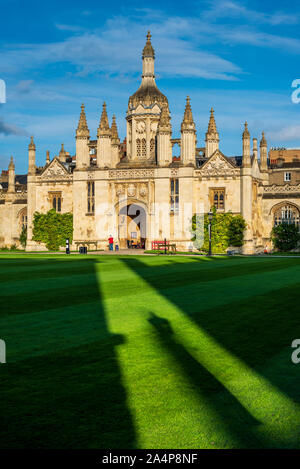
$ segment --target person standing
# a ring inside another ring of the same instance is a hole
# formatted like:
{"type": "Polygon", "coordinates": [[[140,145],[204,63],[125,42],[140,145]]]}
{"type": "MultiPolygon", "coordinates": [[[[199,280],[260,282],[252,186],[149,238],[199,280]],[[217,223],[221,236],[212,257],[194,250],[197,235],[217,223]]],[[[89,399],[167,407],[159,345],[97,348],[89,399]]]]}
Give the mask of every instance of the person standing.
{"type": "Polygon", "coordinates": [[[109,250],[112,251],[113,249],[113,245],[114,241],[112,235],[110,235],[109,239],[108,237],[109,246],[109,250]]]}

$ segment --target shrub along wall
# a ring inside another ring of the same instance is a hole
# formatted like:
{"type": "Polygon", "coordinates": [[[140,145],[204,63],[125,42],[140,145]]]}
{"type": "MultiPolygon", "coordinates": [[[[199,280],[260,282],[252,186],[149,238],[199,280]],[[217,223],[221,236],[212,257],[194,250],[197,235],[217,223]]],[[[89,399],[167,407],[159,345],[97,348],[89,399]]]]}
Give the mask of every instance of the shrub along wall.
{"type": "MultiPolygon", "coordinates": [[[[229,246],[240,247],[243,245],[243,238],[246,227],[246,223],[244,219],[241,215],[234,215],[230,212],[224,213],[217,213],[215,208],[212,208],[213,214],[211,229],[212,239],[212,249],[213,253],[224,253],[229,246]]],[[[208,230],[209,222],[207,213],[204,217],[204,229],[203,231],[200,223],[196,224],[196,215],[193,216],[192,225],[193,230],[196,235],[193,239],[195,247],[200,250],[208,251],[209,245],[209,228],[208,230]],[[204,239],[202,238],[204,233],[204,239]]]]}
{"type": "Polygon", "coordinates": [[[72,213],[57,213],[53,208],[45,214],[42,214],[38,212],[35,212],[33,222],[33,240],[39,242],[44,242],[48,250],[53,251],[59,250],[59,247],[64,247],[68,237],[71,245],[73,234],[73,217],[72,213]]]}

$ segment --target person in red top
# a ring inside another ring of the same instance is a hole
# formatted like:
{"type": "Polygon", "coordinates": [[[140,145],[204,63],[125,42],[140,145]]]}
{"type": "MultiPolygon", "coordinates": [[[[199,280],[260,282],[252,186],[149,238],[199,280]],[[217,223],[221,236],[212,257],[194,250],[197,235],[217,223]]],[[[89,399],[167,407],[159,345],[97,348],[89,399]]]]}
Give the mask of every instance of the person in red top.
{"type": "Polygon", "coordinates": [[[109,239],[108,237],[109,246],[109,250],[113,250],[113,245],[114,241],[112,236],[110,235],[109,239]]]}

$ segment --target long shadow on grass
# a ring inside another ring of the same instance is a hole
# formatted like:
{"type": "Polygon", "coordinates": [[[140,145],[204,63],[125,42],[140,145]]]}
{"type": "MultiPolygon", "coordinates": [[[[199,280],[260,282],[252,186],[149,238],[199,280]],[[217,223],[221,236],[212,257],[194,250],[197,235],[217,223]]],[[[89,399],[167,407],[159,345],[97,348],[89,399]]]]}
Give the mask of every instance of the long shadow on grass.
{"type": "MultiPolygon", "coordinates": [[[[191,382],[193,391],[198,395],[200,400],[205,402],[216,415],[216,421],[221,424],[221,428],[226,434],[223,439],[234,440],[235,447],[244,448],[258,448],[262,447],[262,443],[256,437],[253,431],[260,423],[248,413],[235,397],[205,368],[188,352],[184,346],[176,341],[170,322],[166,319],[151,313],[149,321],[155,329],[162,345],[166,350],[175,360],[180,365],[182,374],[191,382]]],[[[210,445],[219,443],[214,441],[210,445]]],[[[201,414],[198,419],[201,420],[201,414]]]]}
{"type": "MultiPolygon", "coordinates": [[[[77,284],[69,283],[62,294],[60,282],[61,269],[69,270],[70,263],[74,270],[74,278],[80,276],[81,264],[79,259],[75,261],[57,261],[57,268],[52,268],[55,260],[51,259],[51,274],[53,278],[57,277],[58,296],[54,285],[38,296],[31,292],[24,293],[17,303],[11,295],[6,301],[13,302],[15,310],[11,310],[10,316],[2,319],[1,337],[7,341],[7,365],[0,365],[1,386],[0,395],[0,447],[8,448],[135,448],[135,432],[122,381],[116,350],[124,340],[123,336],[111,334],[108,328],[103,302],[99,292],[99,287],[95,269],[97,262],[93,259],[83,261],[85,276],[89,265],[91,280],[87,289],[79,289],[77,284]],[[17,344],[15,337],[20,337],[19,325],[20,317],[19,312],[23,307],[29,314],[23,316],[25,321],[34,321],[26,331],[32,343],[32,354],[28,357],[28,337],[23,337],[17,344]],[[68,305],[68,317],[64,321],[64,312],[59,310],[55,315],[55,307],[60,308],[64,305],[68,305]],[[30,314],[31,306],[35,314],[33,320],[30,314]],[[45,309],[45,304],[52,307],[50,312],[45,309]],[[5,320],[9,320],[9,329],[5,327],[5,320]],[[21,358],[26,348],[27,358],[21,358]],[[10,356],[14,356],[16,361],[10,361],[10,356]]],[[[48,260],[39,260],[37,265],[47,271],[48,260]]]]}
{"type": "MultiPolygon", "coordinates": [[[[172,273],[172,265],[167,266],[161,265],[152,266],[148,264],[148,269],[144,268],[141,261],[132,258],[123,260],[126,264],[153,287],[157,290],[159,294],[174,304],[196,324],[205,331],[226,349],[259,373],[296,402],[300,403],[300,383],[299,374],[293,371],[295,366],[290,361],[291,352],[290,345],[293,339],[300,337],[299,304],[299,291],[300,283],[294,271],[291,277],[290,285],[276,290],[272,290],[272,283],[265,293],[260,295],[255,295],[255,290],[250,297],[234,301],[234,290],[231,297],[227,295],[222,305],[211,308],[206,304],[204,308],[201,302],[201,292],[200,288],[202,277],[200,267],[198,286],[194,271],[192,275],[183,275],[190,278],[190,285],[196,284],[194,290],[189,289],[186,295],[184,288],[174,293],[175,286],[182,287],[180,272],[176,272],[176,280],[172,273]],[[171,275],[173,282],[169,284],[171,275]],[[194,307],[190,307],[194,300],[194,307]]],[[[243,267],[244,274],[262,274],[258,278],[260,282],[268,282],[268,272],[292,266],[299,265],[300,275],[300,264],[293,259],[287,259],[284,264],[260,262],[259,271],[250,264],[247,273],[243,267]]],[[[224,277],[237,276],[233,265],[229,265],[224,277]]],[[[206,293],[213,297],[219,294],[212,282],[211,291],[206,293]]],[[[220,279],[220,267],[215,264],[215,278],[220,279]]],[[[213,270],[209,275],[209,279],[213,281],[213,270]]],[[[189,286],[187,282],[183,281],[184,286],[189,286]]]]}

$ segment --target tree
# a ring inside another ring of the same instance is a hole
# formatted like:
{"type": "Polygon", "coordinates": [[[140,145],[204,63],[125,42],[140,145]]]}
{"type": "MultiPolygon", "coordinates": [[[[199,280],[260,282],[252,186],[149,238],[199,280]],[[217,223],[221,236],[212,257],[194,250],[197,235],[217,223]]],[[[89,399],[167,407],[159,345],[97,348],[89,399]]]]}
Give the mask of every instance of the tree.
{"type": "Polygon", "coordinates": [[[300,235],[298,226],[291,224],[283,223],[274,227],[273,228],[271,234],[271,238],[274,244],[275,248],[281,251],[289,251],[296,248],[300,239],[300,235]]]}
{"type": "Polygon", "coordinates": [[[63,213],[65,214],[57,213],[53,208],[45,214],[37,212],[34,213],[33,226],[33,240],[45,243],[48,250],[53,251],[57,251],[61,245],[61,247],[65,246],[66,239],[69,238],[71,244],[72,241],[73,233],[73,215],[70,213],[63,213]]]}
{"type": "Polygon", "coordinates": [[[245,231],[247,225],[244,219],[241,215],[235,215],[237,216],[233,216],[230,222],[228,229],[228,237],[229,245],[232,246],[237,247],[241,247],[243,244],[244,231],[245,231]]]}
{"type": "MultiPolygon", "coordinates": [[[[234,216],[231,212],[223,213],[218,213],[214,207],[212,208],[213,214],[211,225],[212,247],[213,253],[224,253],[229,246],[243,246],[243,237],[246,226],[246,222],[241,215],[234,216]]],[[[194,215],[192,221],[192,227],[194,235],[193,240],[196,248],[207,252],[209,247],[209,231],[208,233],[209,222],[208,215],[205,214],[201,225],[201,220],[199,221],[198,216],[194,215]]]]}

